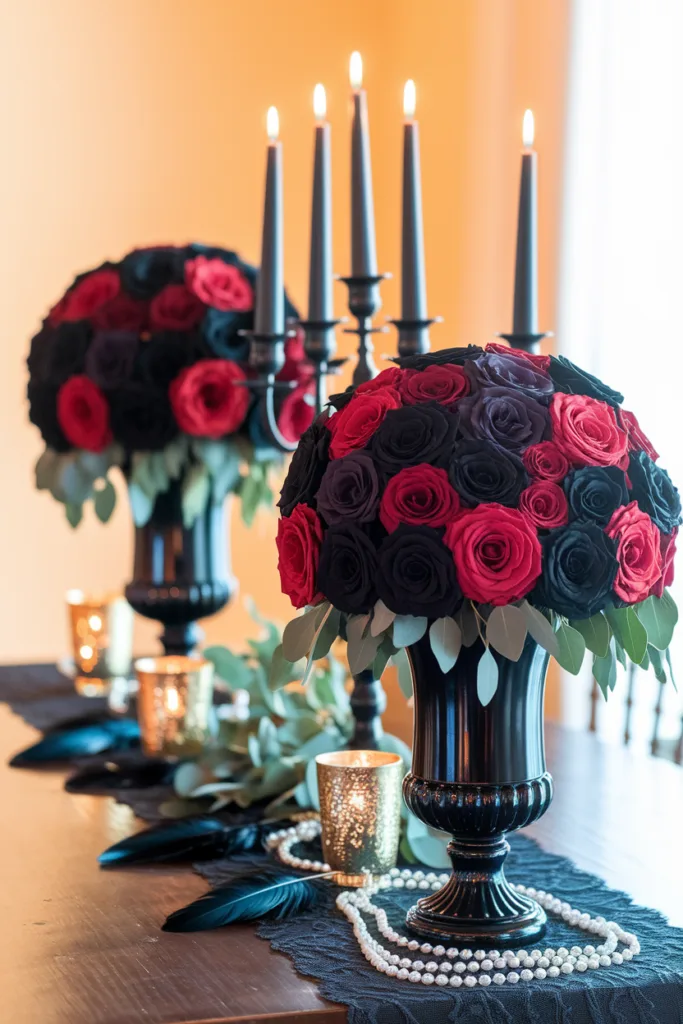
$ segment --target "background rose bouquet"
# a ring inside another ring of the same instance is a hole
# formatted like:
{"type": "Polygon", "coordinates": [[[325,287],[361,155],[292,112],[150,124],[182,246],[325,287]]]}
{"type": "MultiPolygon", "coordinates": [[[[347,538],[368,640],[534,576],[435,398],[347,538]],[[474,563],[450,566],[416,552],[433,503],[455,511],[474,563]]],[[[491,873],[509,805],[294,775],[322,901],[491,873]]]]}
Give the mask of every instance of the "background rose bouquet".
{"type": "MultiPolygon", "coordinates": [[[[259,503],[272,499],[267,480],[267,467],[279,457],[261,432],[259,413],[246,386],[248,342],[239,332],[252,327],[256,271],[233,252],[193,243],[185,247],[166,246],[134,250],[117,263],[108,263],[78,276],[49,313],[32,341],[28,359],[30,420],[38,427],[47,446],[36,466],[37,485],[65,504],[68,520],[74,527],[80,521],[84,502],[92,498],[98,518],[106,522],[115,507],[115,491],[107,475],[112,466],[120,466],[128,480],[135,524],[144,525],[151,515],[155,499],[174,479],[182,482],[184,520],[189,526],[211,498],[219,503],[231,491],[241,494],[243,517],[249,522],[259,503]]],[[[292,390],[281,400],[278,411],[279,428],[289,440],[296,440],[312,421],[312,367],[305,360],[300,334],[286,342],[286,361],[278,379],[296,382],[292,390]]],[[[286,315],[296,317],[296,310],[287,299],[286,315]]]]}
{"type": "Polygon", "coordinates": [[[621,409],[622,396],[562,357],[531,355],[495,343],[402,359],[372,381],[332,398],[333,414],[320,417],[303,436],[282,490],[277,542],[282,589],[305,614],[290,622],[283,637],[283,656],[321,658],[339,633],[347,638],[351,672],[371,666],[378,677],[389,659],[429,631],[431,646],[443,672],[454,666],[461,648],[483,641],[478,673],[478,695],[485,704],[494,695],[499,671],[491,647],[511,660],[519,659],[528,633],[569,671],[578,674],[586,649],[593,653],[593,672],[605,695],[616,683],[616,660],[652,666],[660,679],[667,676],[669,646],[678,611],[668,592],[681,510],[680,497],[633,414],[621,409]]]}

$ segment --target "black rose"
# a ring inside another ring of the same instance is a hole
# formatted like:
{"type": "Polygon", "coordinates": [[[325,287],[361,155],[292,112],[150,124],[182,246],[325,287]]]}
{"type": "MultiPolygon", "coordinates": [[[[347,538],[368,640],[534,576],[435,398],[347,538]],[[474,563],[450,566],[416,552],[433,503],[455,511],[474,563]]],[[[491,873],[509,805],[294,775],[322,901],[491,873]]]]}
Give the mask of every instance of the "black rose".
{"type": "Polygon", "coordinates": [[[317,511],[327,523],[332,524],[353,520],[359,523],[370,523],[375,519],[379,504],[379,481],[372,458],[367,451],[354,451],[343,457],[330,462],[324,474],[317,496],[317,511]]]}
{"type": "Polygon", "coordinates": [[[45,324],[42,329],[31,339],[29,355],[27,359],[27,364],[32,384],[49,383],[50,356],[55,337],[56,331],[45,324]]]}
{"type": "Polygon", "coordinates": [[[185,250],[187,259],[193,259],[198,256],[203,256],[208,259],[220,259],[224,262],[230,265],[242,265],[239,255],[234,251],[215,246],[206,245],[201,243],[191,243],[185,250]]]}
{"type": "Polygon", "coordinates": [[[122,286],[125,292],[138,299],[150,299],[171,283],[179,283],[183,281],[184,262],[182,250],[166,247],[135,250],[124,257],[119,267],[122,286]]]}
{"type": "Polygon", "coordinates": [[[239,362],[247,359],[249,352],[249,338],[242,336],[239,332],[247,329],[251,326],[254,314],[234,311],[223,311],[213,308],[208,308],[200,327],[201,333],[208,350],[214,356],[239,362]]]}
{"type": "Polygon", "coordinates": [[[47,381],[57,388],[70,377],[84,372],[86,356],[92,336],[92,330],[87,321],[81,321],[61,323],[55,330],[52,337],[52,342],[47,358],[47,381]]]}
{"type": "Polygon", "coordinates": [[[446,468],[452,454],[456,435],[456,419],[434,402],[411,406],[389,410],[371,440],[369,446],[378,469],[384,474],[393,475],[408,466],[426,463],[446,468]]]}
{"type": "Polygon", "coordinates": [[[390,610],[402,615],[424,616],[435,619],[452,615],[462,602],[462,594],[458,584],[452,553],[441,541],[437,532],[430,528],[401,525],[383,541],[378,553],[379,571],[377,582],[377,590],[380,597],[390,610]]]}
{"type": "Polygon", "coordinates": [[[409,356],[399,357],[391,360],[403,369],[423,370],[429,366],[446,364],[463,365],[467,360],[475,359],[484,354],[484,350],[480,346],[470,345],[465,347],[458,347],[409,356]]]}
{"type": "Polygon", "coordinates": [[[320,553],[318,573],[318,588],[336,609],[349,614],[369,612],[376,602],[377,553],[373,543],[360,527],[349,525],[332,525],[325,531],[320,553]]]}
{"type": "Polygon", "coordinates": [[[72,447],[63,434],[57,415],[57,389],[48,384],[29,383],[27,393],[29,404],[29,419],[39,430],[43,439],[48,447],[58,452],[66,452],[72,447]]]}
{"type": "Polygon", "coordinates": [[[555,357],[551,355],[548,373],[558,391],[570,394],[581,394],[603,401],[613,406],[617,406],[623,402],[624,398],[622,394],[606,385],[596,377],[578,367],[564,356],[555,357]]]}
{"type": "Polygon", "coordinates": [[[197,361],[204,353],[197,335],[170,331],[153,334],[148,341],[141,343],[139,356],[136,370],[137,374],[144,383],[166,390],[182,370],[197,361]]]}
{"type": "Polygon", "coordinates": [[[85,370],[88,376],[103,390],[117,389],[132,377],[139,345],[138,334],[122,331],[102,331],[96,333],[86,355],[85,370]]]}
{"type": "Polygon", "coordinates": [[[629,475],[631,482],[631,495],[638,503],[639,507],[651,517],[657,527],[665,534],[669,534],[681,522],[681,501],[679,493],[666,471],[659,466],[643,451],[632,454],[629,464],[629,475]]]}
{"type": "Polygon", "coordinates": [[[618,467],[584,467],[571,472],[565,480],[564,486],[570,509],[574,517],[585,520],[593,520],[601,526],[606,526],[615,510],[629,501],[625,474],[618,467]]]}
{"type": "Polygon", "coordinates": [[[283,516],[290,516],[296,504],[305,503],[315,508],[315,497],[329,461],[328,451],[330,440],[330,432],[323,422],[315,421],[303,434],[293,455],[288,472],[283,485],[278,505],[283,516]]]}
{"type": "Polygon", "coordinates": [[[178,429],[166,391],[136,382],[131,382],[112,393],[110,400],[110,417],[114,440],[120,443],[128,452],[139,451],[158,451],[166,447],[178,434],[178,429]]]}
{"type": "Polygon", "coordinates": [[[550,531],[541,541],[543,552],[542,575],[531,600],[533,604],[551,609],[569,619],[580,620],[589,618],[604,608],[611,598],[611,592],[618,568],[615,544],[595,522],[576,522],[567,526],[550,531]]]}
{"type": "Polygon", "coordinates": [[[449,475],[452,484],[466,505],[475,506],[481,503],[494,502],[510,507],[517,507],[521,492],[528,484],[528,476],[521,461],[516,457],[491,442],[483,440],[461,441],[456,447],[450,462],[449,475]]]}

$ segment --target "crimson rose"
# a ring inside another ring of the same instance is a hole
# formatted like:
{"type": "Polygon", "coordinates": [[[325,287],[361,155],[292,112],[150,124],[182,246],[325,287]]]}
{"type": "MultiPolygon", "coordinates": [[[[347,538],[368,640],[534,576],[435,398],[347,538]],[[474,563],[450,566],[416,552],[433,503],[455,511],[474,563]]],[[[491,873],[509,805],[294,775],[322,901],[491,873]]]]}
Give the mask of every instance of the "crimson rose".
{"type": "Polygon", "coordinates": [[[80,278],[77,282],[50,311],[48,318],[50,324],[56,325],[65,321],[74,321],[88,318],[119,294],[120,288],[119,274],[113,268],[105,267],[80,278]]]}
{"type": "Polygon", "coordinates": [[[540,480],[533,483],[521,493],[519,501],[519,509],[537,529],[550,529],[565,525],[568,521],[568,506],[567,499],[563,490],[558,484],[545,480],[540,480]]]}
{"type": "Polygon", "coordinates": [[[629,604],[637,603],[648,597],[651,591],[662,575],[662,557],[659,531],[648,515],[639,509],[637,502],[633,501],[629,505],[617,508],[604,532],[617,542],[617,557],[619,565],[614,584],[614,591],[617,596],[629,604]]]}
{"type": "Polygon", "coordinates": [[[205,308],[201,301],[182,284],[169,284],[156,295],[150,304],[150,325],[153,330],[189,331],[198,324],[204,314],[205,308]]]}
{"type": "Polygon", "coordinates": [[[235,431],[245,419],[249,404],[249,391],[240,383],[246,380],[245,374],[237,364],[227,360],[201,360],[181,372],[170,385],[169,395],[174,414],[181,430],[191,435],[218,439],[235,431]]]}
{"type": "Polygon", "coordinates": [[[253,309],[253,292],[251,284],[236,266],[227,264],[221,258],[210,258],[200,255],[193,260],[187,262],[185,266],[185,279],[187,287],[202,303],[223,311],[247,311],[253,309]]]}
{"type": "Polygon", "coordinates": [[[288,596],[296,608],[319,603],[323,596],[318,592],[316,581],[322,537],[322,526],[315,512],[308,505],[298,504],[289,517],[279,519],[276,541],[278,552],[278,568],[280,575],[282,592],[288,596]]]}
{"type": "Polygon", "coordinates": [[[543,370],[547,371],[551,364],[551,359],[549,355],[539,354],[533,354],[506,344],[491,342],[486,345],[486,351],[504,355],[513,355],[527,360],[543,370]]]}
{"type": "Polygon", "coordinates": [[[92,318],[93,325],[96,329],[104,331],[140,331],[146,327],[148,316],[148,307],[146,303],[126,295],[125,293],[120,293],[96,311],[92,318]]]}
{"type": "Polygon", "coordinates": [[[628,439],[628,447],[629,451],[634,452],[644,451],[655,462],[658,460],[659,456],[653,445],[642,430],[634,413],[619,408],[617,413],[619,424],[626,432],[628,439]]]}
{"type": "Polygon", "coordinates": [[[357,386],[353,393],[356,395],[376,391],[386,387],[399,388],[401,381],[408,374],[395,366],[391,366],[383,370],[374,378],[357,386]]]}
{"type": "Polygon", "coordinates": [[[617,465],[624,469],[628,464],[628,436],[618,425],[614,409],[605,402],[580,394],[555,393],[551,402],[550,413],[553,439],[571,463],[576,466],[587,465],[607,466],[617,465]]]}
{"type": "Polygon", "coordinates": [[[659,579],[654,584],[650,593],[655,596],[662,597],[665,589],[671,586],[674,580],[674,557],[676,553],[676,540],[679,528],[675,527],[671,534],[660,533],[660,548],[662,559],[662,573],[659,579]]]}
{"type": "Polygon", "coordinates": [[[355,396],[349,403],[327,420],[327,425],[332,435],[330,450],[330,458],[338,458],[353,450],[364,448],[379,427],[388,411],[401,408],[402,404],[399,393],[395,388],[386,386],[365,394],[361,400],[356,400],[355,396]]]}
{"type": "Polygon", "coordinates": [[[70,378],[60,388],[57,397],[57,417],[62,431],[71,444],[78,448],[94,452],[101,452],[110,444],[112,437],[109,422],[109,408],[106,398],[97,386],[86,375],[78,375],[70,378]]]}
{"type": "Polygon", "coordinates": [[[526,469],[532,477],[543,479],[557,483],[564,479],[569,472],[570,468],[569,462],[558,446],[552,441],[543,441],[527,448],[523,453],[522,460],[526,469]]]}
{"type": "Polygon", "coordinates": [[[404,376],[399,385],[400,395],[406,404],[414,404],[431,401],[436,401],[446,407],[453,406],[459,399],[470,393],[470,382],[462,366],[448,365],[432,365],[420,372],[410,371],[402,371],[404,376]]]}
{"type": "Polygon", "coordinates": [[[388,532],[393,532],[401,523],[417,526],[443,527],[458,514],[460,503],[459,496],[451,485],[446,470],[426,464],[420,464],[402,470],[390,479],[382,497],[379,514],[381,522],[388,532]]]}
{"type": "Polygon", "coordinates": [[[535,530],[522,513],[495,503],[488,503],[464,512],[446,528],[444,543],[452,551],[460,586],[465,597],[475,601],[500,606],[522,599],[530,592],[541,573],[541,546],[535,530]]]}

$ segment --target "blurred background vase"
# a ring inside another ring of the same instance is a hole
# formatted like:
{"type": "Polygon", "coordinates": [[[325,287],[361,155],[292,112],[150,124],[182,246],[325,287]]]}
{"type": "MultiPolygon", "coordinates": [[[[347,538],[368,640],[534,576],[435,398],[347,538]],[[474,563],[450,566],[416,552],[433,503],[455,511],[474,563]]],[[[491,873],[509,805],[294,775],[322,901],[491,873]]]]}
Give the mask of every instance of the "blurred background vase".
{"type": "Polygon", "coordinates": [[[543,728],[543,706],[548,654],[528,637],[517,663],[493,652],[499,671],[498,688],[487,706],[481,704],[477,691],[477,668],[484,651],[481,639],[469,648],[463,647],[454,668],[443,674],[426,636],[408,649],[413,678],[415,705],[412,772],[404,779],[404,796],[409,809],[425,824],[453,836],[447,848],[454,872],[443,888],[420,901],[408,913],[407,925],[415,933],[477,947],[522,945],[543,935],[547,915],[534,900],[517,892],[506,879],[503,865],[510,848],[505,834],[527,826],[547,811],[552,798],[552,778],[546,769],[543,728]]]}
{"type": "Polygon", "coordinates": [[[214,614],[226,606],[237,589],[237,582],[231,571],[229,522],[230,516],[230,497],[219,504],[209,500],[190,526],[185,525],[183,518],[181,482],[172,480],[168,489],[157,495],[150,518],[144,525],[135,527],[135,537],[132,579],[124,591],[128,602],[140,615],[160,622],[164,627],[160,637],[166,655],[190,655],[201,637],[196,621],[214,614]]]}

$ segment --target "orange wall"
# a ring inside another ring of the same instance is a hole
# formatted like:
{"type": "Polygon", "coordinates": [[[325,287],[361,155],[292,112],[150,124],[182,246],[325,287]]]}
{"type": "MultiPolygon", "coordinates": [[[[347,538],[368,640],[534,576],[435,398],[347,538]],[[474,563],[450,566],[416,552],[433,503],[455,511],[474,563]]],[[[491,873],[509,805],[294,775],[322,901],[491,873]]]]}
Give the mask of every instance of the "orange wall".
{"type": "MultiPolygon", "coordinates": [[[[370,101],[380,269],[398,271],[402,84],[408,76],[416,80],[422,145],[429,308],[447,319],[432,335],[435,346],[485,340],[510,324],[515,212],[521,118],[526,105],[535,108],[540,156],[541,322],[552,328],[554,315],[564,75],[568,0],[347,0],[337,3],[314,0],[144,0],[24,0],[21,5],[1,0],[0,85],[4,98],[0,267],[4,329],[0,386],[3,485],[0,512],[3,575],[0,591],[0,660],[47,659],[62,651],[66,635],[61,604],[65,588],[121,585],[131,562],[131,526],[123,502],[107,528],[91,520],[72,533],[59,506],[32,487],[32,467],[41,443],[26,421],[23,358],[40,317],[77,271],[140,244],[198,239],[236,247],[249,259],[257,258],[264,162],[264,113],[271,102],[279,106],[285,155],[287,281],[297,302],[305,301],[312,151],[311,93],[316,80],[326,83],[333,131],[335,258],[339,272],[348,269],[348,55],[355,47],[363,53],[370,101]]],[[[234,524],[235,573],[266,614],[286,619],[289,606],[279,593],[273,543],[275,519],[263,513],[250,533],[234,524]]],[[[239,643],[250,623],[240,600],[206,626],[209,639],[239,643]]],[[[398,280],[383,287],[386,315],[397,314],[398,280]]],[[[379,352],[394,348],[394,333],[378,341],[379,352]]],[[[149,646],[153,631],[144,624],[138,644],[149,646]]],[[[341,352],[351,352],[352,340],[340,334],[341,352]]],[[[339,285],[338,312],[343,313],[343,288],[339,285]]]]}

